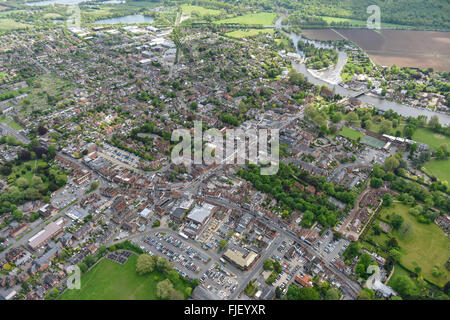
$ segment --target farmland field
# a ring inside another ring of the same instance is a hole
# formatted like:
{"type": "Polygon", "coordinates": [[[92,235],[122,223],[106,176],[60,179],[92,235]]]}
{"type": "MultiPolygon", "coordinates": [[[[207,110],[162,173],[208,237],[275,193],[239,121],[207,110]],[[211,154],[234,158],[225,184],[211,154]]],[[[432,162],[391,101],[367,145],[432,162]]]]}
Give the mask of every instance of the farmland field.
{"type": "Polygon", "coordinates": [[[417,265],[421,267],[424,278],[442,286],[450,279],[450,272],[446,270],[444,266],[450,255],[448,249],[450,245],[450,241],[442,230],[434,223],[427,224],[419,223],[415,216],[408,213],[409,206],[399,203],[395,203],[390,207],[385,207],[380,212],[380,216],[385,219],[388,214],[396,213],[400,215],[405,219],[399,231],[394,230],[392,233],[398,241],[401,248],[402,255],[400,260],[402,264],[413,271],[417,265]],[[432,274],[432,270],[436,264],[440,264],[443,275],[435,278],[432,274]]]}
{"type": "Polygon", "coordinates": [[[427,172],[437,177],[439,180],[444,181],[450,182],[450,159],[446,159],[448,160],[432,160],[426,163],[424,166],[427,172]]]}
{"type": "Polygon", "coordinates": [[[343,38],[335,32],[333,30],[327,29],[304,29],[303,28],[302,33],[306,38],[314,40],[319,40],[323,41],[330,40],[343,40],[343,38]]]}
{"type": "Polygon", "coordinates": [[[212,15],[217,15],[221,13],[220,10],[204,8],[204,7],[192,5],[184,4],[180,6],[184,14],[192,14],[192,12],[196,12],[200,14],[202,16],[207,14],[212,15]]]}
{"type": "MultiPolygon", "coordinates": [[[[60,300],[159,300],[156,294],[156,286],[158,282],[164,280],[165,276],[161,273],[156,271],[146,275],[138,275],[136,269],[137,255],[132,254],[126,263],[122,265],[105,258],[96,265],[86,274],[81,279],[81,290],[68,290],[61,295],[60,300]]],[[[185,288],[185,284],[182,279],[177,281],[174,289],[184,292],[185,288]]]]}
{"type": "Polygon", "coordinates": [[[437,150],[438,149],[440,145],[445,144],[449,147],[450,147],[450,137],[446,136],[436,133],[429,129],[425,128],[418,128],[414,133],[412,137],[412,140],[420,142],[426,144],[431,148],[435,150],[437,150]]]}
{"type": "Polygon", "coordinates": [[[248,29],[246,30],[237,30],[226,33],[226,37],[227,36],[234,38],[242,38],[254,36],[259,34],[264,33],[272,34],[274,33],[274,29],[248,29]]]}
{"type": "Polygon", "coordinates": [[[217,24],[231,23],[242,24],[252,24],[271,25],[273,24],[275,20],[277,15],[275,13],[261,12],[259,13],[252,14],[248,14],[241,16],[221,20],[214,22],[217,24]]]}
{"type": "Polygon", "coordinates": [[[340,132],[338,133],[343,136],[351,139],[356,140],[359,138],[363,138],[364,136],[364,134],[358,131],[344,126],[340,132]]]}
{"type": "MultiPolygon", "coordinates": [[[[322,16],[320,17],[328,23],[328,24],[335,23],[348,23],[352,26],[362,27],[366,27],[367,25],[367,21],[365,20],[359,20],[347,18],[334,17],[326,16],[322,16]]],[[[381,22],[381,28],[407,28],[408,26],[401,25],[381,22]]]]}
{"type": "Polygon", "coordinates": [[[390,66],[394,64],[400,67],[412,67],[431,68],[442,71],[450,71],[450,32],[423,31],[403,30],[383,30],[379,33],[368,29],[337,29],[337,31],[345,37],[354,42],[369,54],[369,55],[374,62],[385,66],[390,66]]]}
{"type": "Polygon", "coordinates": [[[15,20],[9,19],[0,19],[0,32],[16,30],[21,29],[25,29],[25,28],[29,27],[29,25],[17,22],[15,20]]]}

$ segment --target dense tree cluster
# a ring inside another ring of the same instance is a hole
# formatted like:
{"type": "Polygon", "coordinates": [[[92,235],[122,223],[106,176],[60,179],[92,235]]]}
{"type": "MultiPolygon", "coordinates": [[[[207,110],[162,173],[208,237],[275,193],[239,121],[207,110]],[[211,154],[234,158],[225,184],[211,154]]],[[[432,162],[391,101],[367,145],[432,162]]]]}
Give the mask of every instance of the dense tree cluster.
{"type": "Polygon", "coordinates": [[[314,176],[292,164],[286,165],[280,162],[280,167],[276,175],[261,175],[258,167],[254,165],[250,165],[245,169],[238,170],[238,175],[243,178],[251,182],[257,190],[271,194],[278,201],[278,205],[289,215],[292,211],[297,210],[303,212],[302,225],[309,228],[316,220],[325,227],[333,226],[336,222],[338,218],[342,216],[343,212],[336,209],[335,205],[328,201],[327,195],[333,196],[352,207],[357,195],[354,192],[346,190],[341,186],[326,182],[326,178],[314,176]],[[318,192],[322,191],[323,194],[312,194],[307,191],[304,186],[313,185],[318,192]]]}

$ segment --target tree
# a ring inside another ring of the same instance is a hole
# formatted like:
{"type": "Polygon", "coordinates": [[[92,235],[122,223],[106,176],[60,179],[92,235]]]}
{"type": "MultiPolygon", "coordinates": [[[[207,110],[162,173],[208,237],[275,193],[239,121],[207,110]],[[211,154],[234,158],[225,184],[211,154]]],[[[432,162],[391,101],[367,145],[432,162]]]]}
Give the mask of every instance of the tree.
{"type": "Polygon", "coordinates": [[[174,287],[172,283],[171,283],[169,279],[164,279],[166,280],[160,281],[157,285],[157,296],[162,299],[168,299],[171,297],[173,290],[174,292],[174,287]]]}
{"type": "Polygon", "coordinates": [[[370,186],[373,188],[379,188],[381,187],[383,183],[382,179],[374,177],[375,178],[371,178],[370,182],[370,186]]]}
{"type": "Polygon", "coordinates": [[[39,135],[45,135],[47,132],[48,131],[46,127],[45,129],[45,127],[41,125],[40,127],[39,125],[37,132],[38,130],[39,135]]]}
{"type": "Polygon", "coordinates": [[[384,166],[385,170],[390,171],[394,170],[399,167],[400,163],[398,159],[394,156],[389,156],[385,161],[384,166]]]}
{"type": "Polygon", "coordinates": [[[318,291],[315,287],[307,288],[309,287],[304,287],[299,289],[299,300],[319,300],[320,298],[320,296],[318,291]]]}
{"type": "Polygon", "coordinates": [[[392,121],[388,120],[383,120],[380,125],[379,132],[382,134],[390,133],[392,130],[392,121]]]}
{"type": "Polygon", "coordinates": [[[325,300],[339,300],[340,296],[340,294],[338,290],[333,288],[331,288],[327,290],[325,296],[325,300]]]}
{"type": "Polygon", "coordinates": [[[395,230],[398,230],[401,226],[404,220],[402,216],[395,213],[394,213],[392,217],[391,224],[395,230]]]}
{"type": "Polygon", "coordinates": [[[180,277],[178,272],[174,270],[169,270],[167,273],[167,278],[174,284],[178,281],[180,277]]]}
{"type": "Polygon", "coordinates": [[[358,114],[356,112],[352,111],[347,114],[346,118],[349,123],[353,125],[357,124],[359,120],[358,114]]]}
{"type": "Polygon", "coordinates": [[[390,255],[395,262],[396,262],[400,261],[401,257],[401,252],[397,249],[391,249],[389,252],[390,255]]]}
{"type": "Polygon", "coordinates": [[[163,273],[167,273],[171,268],[171,266],[169,262],[163,257],[159,257],[156,263],[156,267],[159,271],[163,273]]]}
{"type": "Polygon", "coordinates": [[[91,267],[96,261],[96,260],[92,255],[88,255],[85,259],[84,261],[88,267],[91,267]]]}
{"type": "Polygon", "coordinates": [[[221,239],[218,244],[219,244],[219,249],[222,250],[228,245],[228,243],[225,239],[221,239]]]}
{"type": "Polygon", "coordinates": [[[277,299],[281,298],[282,294],[282,290],[278,285],[275,290],[275,295],[277,299]]]}
{"type": "Polygon", "coordinates": [[[141,275],[153,272],[155,268],[158,257],[157,256],[153,256],[146,254],[141,254],[138,258],[136,265],[136,267],[137,273],[141,275]]]}
{"type": "Polygon", "coordinates": [[[79,263],[78,266],[79,267],[81,272],[84,273],[88,270],[88,266],[84,263],[79,263]]]}
{"type": "Polygon", "coordinates": [[[438,116],[437,115],[433,115],[430,119],[428,123],[428,127],[432,129],[433,130],[439,129],[441,125],[440,125],[438,116]]]}
{"type": "Polygon", "coordinates": [[[401,295],[404,296],[410,296],[415,295],[415,285],[414,283],[408,276],[404,275],[400,275],[396,277],[395,277],[391,280],[392,286],[393,289],[401,295]]]}
{"type": "Polygon", "coordinates": [[[387,193],[384,195],[383,196],[383,206],[389,207],[390,206],[391,206],[393,201],[392,198],[391,194],[387,193]]]}
{"type": "Polygon", "coordinates": [[[412,154],[416,153],[414,152],[417,151],[418,147],[417,143],[415,143],[411,145],[410,148],[410,153],[412,154]]]}
{"type": "Polygon", "coordinates": [[[265,270],[273,270],[273,261],[270,259],[266,259],[263,264],[264,271],[265,270]]]}
{"type": "Polygon", "coordinates": [[[373,290],[368,288],[365,288],[359,292],[358,300],[372,300],[374,298],[375,294],[373,290]]]}
{"type": "Polygon", "coordinates": [[[29,186],[28,180],[26,178],[22,177],[21,177],[19,178],[18,178],[16,182],[17,186],[19,186],[19,187],[24,189],[29,186]]]}

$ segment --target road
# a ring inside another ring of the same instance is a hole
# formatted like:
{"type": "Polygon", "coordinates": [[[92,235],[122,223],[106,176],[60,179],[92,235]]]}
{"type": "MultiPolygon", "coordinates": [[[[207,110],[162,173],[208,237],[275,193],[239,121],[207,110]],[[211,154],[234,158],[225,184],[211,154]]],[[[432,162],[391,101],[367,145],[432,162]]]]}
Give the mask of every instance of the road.
{"type": "Polygon", "coordinates": [[[29,144],[31,142],[30,139],[29,139],[22,134],[17,131],[6,124],[4,123],[0,123],[0,127],[8,133],[13,135],[23,143],[25,144],[29,144]]]}
{"type": "MultiPolygon", "coordinates": [[[[350,279],[326,260],[321,253],[317,251],[311,246],[299,238],[295,232],[287,228],[280,222],[275,221],[267,218],[263,218],[257,213],[253,211],[244,209],[226,199],[218,199],[210,197],[204,197],[208,200],[217,205],[228,207],[239,210],[250,214],[261,222],[266,224],[275,230],[281,235],[287,237],[297,243],[307,251],[311,252],[315,257],[320,257],[326,268],[327,268],[340,278],[343,279],[344,283],[349,287],[357,294],[362,289],[359,284],[354,281],[350,279]]],[[[258,270],[256,267],[253,269],[258,270]]]]}

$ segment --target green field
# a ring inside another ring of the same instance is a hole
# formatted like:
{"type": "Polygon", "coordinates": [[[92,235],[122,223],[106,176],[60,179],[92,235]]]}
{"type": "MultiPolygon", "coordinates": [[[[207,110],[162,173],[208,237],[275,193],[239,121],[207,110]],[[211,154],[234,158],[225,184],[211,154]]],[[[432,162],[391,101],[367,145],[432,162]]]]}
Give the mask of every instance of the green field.
{"type": "Polygon", "coordinates": [[[33,169],[37,167],[41,164],[45,163],[43,160],[39,159],[37,160],[31,160],[24,162],[18,166],[14,166],[12,172],[7,178],[8,180],[11,179],[17,180],[18,179],[16,176],[22,177],[26,179],[31,186],[32,182],[32,179],[35,174],[33,173],[33,169]],[[30,170],[26,169],[28,165],[32,169],[30,170]]]}
{"type": "Polygon", "coordinates": [[[344,126],[340,132],[338,134],[351,139],[356,140],[359,138],[363,138],[364,136],[364,134],[358,131],[345,126],[344,126]]]}
{"type": "MultiPolygon", "coordinates": [[[[362,27],[366,27],[367,25],[367,21],[363,20],[359,20],[347,18],[343,18],[326,16],[320,16],[320,19],[321,18],[329,24],[334,23],[340,23],[347,22],[353,26],[362,27]]],[[[389,23],[385,23],[381,22],[381,27],[384,28],[407,28],[408,26],[389,23]]]]}
{"type": "Polygon", "coordinates": [[[274,29],[248,29],[246,30],[237,30],[226,33],[225,35],[234,38],[244,38],[258,35],[259,34],[265,33],[266,34],[272,34],[274,33],[274,29]]]}
{"type": "MultiPolygon", "coordinates": [[[[146,275],[138,275],[136,269],[137,255],[133,254],[126,263],[122,265],[105,258],[96,265],[86,274],[81,279],[81,290],[66,290],[59,299],[66,300],[159,300],[156,294],[156,287],[158,282],[164,280],[165,276],[161,273],[156,271],[146,275]]],[[[175,289],[184,292],[187,286],[185,282],[180,279],[174,284],[175,289]]]]}
{"type": "Polygon", "coordinates": [[[442,230],[435,223],[427,224],[419,223],[415,217],[407,212],[410,206],[404,205],[400,203],[395,203],[390,207],[385,207],[380,212],[380,216],[386,219],[387,214],[397,213],[405,219],[399,231],[393,230],[392,233],[398,241],[401,248],[401,263],[412,271],[417,265],[421,267],[424,278],[441,286],[445,285],[446,282],[450,280],[450,272],[446,270],[444,266],[450,255],[448,248],[450,247],[450,241],[442,230]],[[444,273],[439,277],[434,277],[432,274],[433,267],[439,263],[444,273]]]}
{"type": "Polygon", "coordinates": [[[419,128],[417,129],[416,129],[412,137],[412,141],[413,140],[426,144],[431,148],[435,150],[437,150],[438,149],[440,145],[445,144],[449,147],[450,147],[450,137],[439,134],[434,132],[429,129],[425,128],[419,128]]]}
{"type": "Polygon", "coordinates": [[[448,160],[432,160],[426,163],[424,166],[427,173],[436,176],[439,180],[444,181],[450,182],[450,159],[446,159],[448,160]]]}
{"type": "Polygon", "coordinates": [[[241,16],[221,20],[214,22],[217,24],[231,23],[242,24],[251,24],[272,25],[276,19],[277,15],[275,13],[261,12],[259,13],[252,14],[248,14],[241,16]]]}
{"type": "Polygon", "coordinates": [[[184,4],[180,6],[184,14],[192,14],[192,12],[196,12],[201,16],[209,14],[210,15],[217,15],[221,13],[221,11],[219,10],[214,9],[210,9],[199,6],[184,4]]]}
{"type": "Polygon", "coordinates": [[[0,32],[7,32],[20,29],[24,29],[28,27],[29,27],[29,25],[17,22],[15,20],[11,19],[0,19],[0,32]]]}

